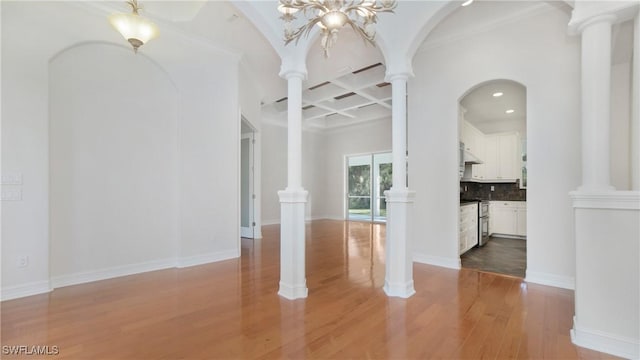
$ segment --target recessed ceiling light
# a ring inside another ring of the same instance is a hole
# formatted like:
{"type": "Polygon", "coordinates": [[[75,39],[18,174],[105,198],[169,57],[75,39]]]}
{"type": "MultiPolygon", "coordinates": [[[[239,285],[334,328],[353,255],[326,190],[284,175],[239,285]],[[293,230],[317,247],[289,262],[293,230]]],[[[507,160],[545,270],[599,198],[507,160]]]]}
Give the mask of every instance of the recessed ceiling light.
{"type": "Polygon", "coordinates": [[[496,92],[491,95],[494,97],[500,97],[504,94],[501,92],[496,92]]]}
{"type": "Polygon", "coordinates": [[[511,109],[509,109],[504,112],[508,114],[514,113],[515,110],[511,109]]]}
{"type": "Polygon", "coordinates": [[[462,7],[470,5],[474,0],[469,0],[465,1],[465,2],[460,5],[462,6],[464,6],[462,7]]]}

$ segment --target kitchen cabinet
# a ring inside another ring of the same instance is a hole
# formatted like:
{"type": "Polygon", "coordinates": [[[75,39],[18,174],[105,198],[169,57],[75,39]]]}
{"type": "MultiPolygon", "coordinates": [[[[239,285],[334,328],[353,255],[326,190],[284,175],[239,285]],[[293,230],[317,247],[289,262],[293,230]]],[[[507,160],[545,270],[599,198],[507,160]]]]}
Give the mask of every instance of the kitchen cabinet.
{"type": "Polygon", "coordinates": [[[517,132],[502,133],[486,135],[466,121],[462,121],[462,136],[461,140],[465,146],[465,150],[482,160],[484,164],[479,164],[467,165],[467,170],[464,175],[464,180],[468,181],[489,182],[512,182],[522,177],[520,149],[519,142],[519,136],[517,132]]]}
{"type": "Polygon", "coordinates": [[[483,160],[484,148],[484,139],[485,135],[479,130],[468,122],[467,121],[463,121],[462,139],[461,140],[465,145],[465,150],[469,152],[481,160],[483,160]]]}
{"type": "MultiPolygon", "coordinates": [[[[461,140],[465,145],[465,151],[469,152],[482,161],[484,161],[485,155],[485,136],[482,132],[466,121],[463,121],[462,139],[461,140]]],[[[466,177],[476,180],[484,180],[484,167],[481,165],[473,165],[471,168],[471,173],[466,177]]]]}
{"type": "Polygon", "coordinates": [[[473,247],[478,244],[478,203],[468,203],[460,206],[459,251],[460,255],[473,247]]]}
{"type": "Polygon", "coordinates": [[[518,133],[500,133],[502,134],[487,135],[484,140],[485,148],[483,164],[478,166],[484,166],[484,180],[494,179],[499,180],[511,179],[515,180],[521,178],[520,171],[518,144],[518,133]]]}
{"type": "Polygon", "coordinates": [[[491,201],[489,211],[489,231],[491,235],[498,234],[512,236],[526,236],[526,201],[491,201]]]}

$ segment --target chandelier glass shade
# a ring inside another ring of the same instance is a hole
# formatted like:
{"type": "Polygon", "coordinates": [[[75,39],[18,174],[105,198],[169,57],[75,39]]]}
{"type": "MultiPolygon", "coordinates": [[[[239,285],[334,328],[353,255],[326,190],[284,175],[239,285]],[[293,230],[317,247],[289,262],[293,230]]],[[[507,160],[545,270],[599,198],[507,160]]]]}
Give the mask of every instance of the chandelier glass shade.
{"type": "Polygon", "coordinates": [[[132,8],[132,14],[125,14],[121,13],[110,15],[109,20],[112,25],[132,46],[135,52],[137,52],[138,48],[158,35],[158,30],[155,24],[149,20],[140,16],[138,12],[140,8],[137,3],[137,0],[131,0],[127,2],[132,8]]]}
{"type": "Polygon", "coordinates": [[[384,12],[393,12],[397,4],[397,0],[279,0],[278,10],[282,14],[280,18],[284,21],[284,34],[285,46],[293,41],[298,41],[302,35],[308,36],[315,24],[319,27],[321,32],[321,44],[325,57],[329,57],[329,50],[336,42],[339,30],[347,24],[368,43],[375,45],[375,25],[377,21],[377,13],[384,12]],[[295,14],[300,12],[303,14],[307,22],[299,27],[294,27],[293,23],[297,19],[295,14]]]}

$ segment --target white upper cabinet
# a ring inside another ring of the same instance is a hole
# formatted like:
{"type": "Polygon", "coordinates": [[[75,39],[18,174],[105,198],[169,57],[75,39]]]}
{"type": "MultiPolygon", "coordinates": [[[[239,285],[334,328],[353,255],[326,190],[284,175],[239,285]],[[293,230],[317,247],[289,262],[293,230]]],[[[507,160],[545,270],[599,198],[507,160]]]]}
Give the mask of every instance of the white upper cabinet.
{"type": "Polygon", "coordinates": [[[477,164],[471,165],[471,172],[467,171],[463,180],[472,180],[488,182],[494,181],[498,182],[513,181],[521,178],[521,162],[519,142],[519,136],[517,132],[512,132],[486,135],[468,122],[463,120],[462,122],[461,140],[465,145],[465,150],[471,153],[484,162],[481,164],[477,164]]]}
{"type": "Polygon", "coordinates": [[[518,153],[518,133],[500,133],[502,134],[488,135],[485,138],[485,179],[492,179],[503,180],[510,179],[514,180],[520,178],[520,167],[518,153]]]}
{"type": "MultiPolygon", "coordinates": [[[[463,121],[462,136],[461,140],[465,145],[465,151],[469,152],[482,161],[485,161],[485,136],[482,132],[466,121],[463,121]]],[[[484,167],[480,164],[478,165],[473,165],[470,177],[476,180],[482,180],[485,178],[484,173],[484,167]]]]}

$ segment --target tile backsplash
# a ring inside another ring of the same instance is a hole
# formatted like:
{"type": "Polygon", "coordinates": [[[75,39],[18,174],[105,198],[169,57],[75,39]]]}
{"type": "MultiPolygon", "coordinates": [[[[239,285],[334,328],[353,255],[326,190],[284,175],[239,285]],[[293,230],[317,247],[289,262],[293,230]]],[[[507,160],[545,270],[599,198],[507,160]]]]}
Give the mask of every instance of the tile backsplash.
{"type": "Polygon", "coordinates": [[[466,199],[498,200],[503,201],[526,201],[526,189],[520,189],[519,180],[515,183],[487,183],[465,182],[460,182],[460,199],[466,199]],[[492,186],[494,187],[494,191],[490,191],[492,186]]]}

